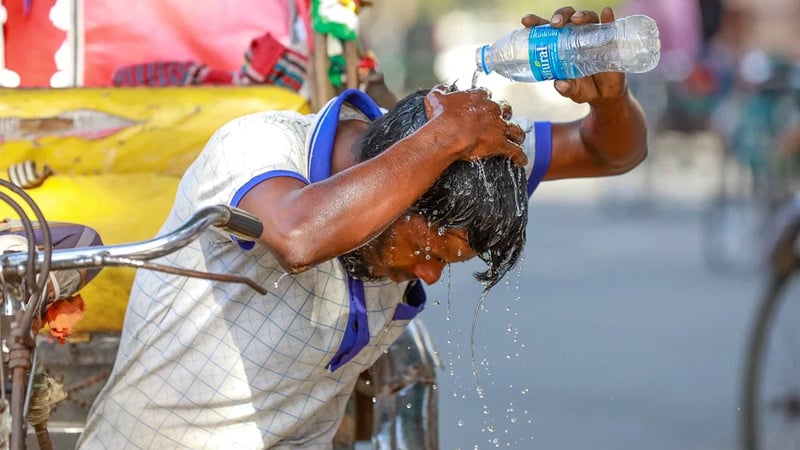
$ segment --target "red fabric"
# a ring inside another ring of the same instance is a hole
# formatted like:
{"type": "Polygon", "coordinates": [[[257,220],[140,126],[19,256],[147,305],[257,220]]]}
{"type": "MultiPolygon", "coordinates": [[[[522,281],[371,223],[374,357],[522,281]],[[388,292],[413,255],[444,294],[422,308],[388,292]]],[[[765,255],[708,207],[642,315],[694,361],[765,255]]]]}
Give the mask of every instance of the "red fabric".
{"type": "Polygon", "coordinates": [[[22,87],[46,87],[50,85],[50,80],[57,69],[54,59],[55,53],[66,39],[66,32],[55,28],[49,18],[49,13],[57,0],[36,0],[30,3],[30,10],[27,15],[24,10],[25,6],[23,1],[11,1],[3,2],[8,14],[7,21],[4,27],[6,67],[20,75],[22,87]]]}
{"type": "Polygon", "coordinates": [[[269,33],[253,40],[250,45],[250,64],[254,70],[260,74],[265,74],[274,67],[278,60],[286,49],[282,44],[269,33]]]}
{"type": "Polygon", "coordinates": [[[243,49],[247,48],[254,36],[262,36],[267,30],[285,45],[289,45],[290,17],[290,1],[238,0],[234,1],[160,0],[84,0],[84,86],[110,86],[114,70],[121,66],[141,63],[145,61],[199,61],[222,72],[236,72],[241,66],[243,49]]]}
{"type": "Polygon", "coordinates": [[[83,319],[86,308],[83,300],[81,294],[77,294],[72,297],[65,299],[57,300],[48,307],[44,315],[44,319],[50,329],[50,335],[55,338],[63,345],[66,340],[72,333],[76,324],[83,319]]]}

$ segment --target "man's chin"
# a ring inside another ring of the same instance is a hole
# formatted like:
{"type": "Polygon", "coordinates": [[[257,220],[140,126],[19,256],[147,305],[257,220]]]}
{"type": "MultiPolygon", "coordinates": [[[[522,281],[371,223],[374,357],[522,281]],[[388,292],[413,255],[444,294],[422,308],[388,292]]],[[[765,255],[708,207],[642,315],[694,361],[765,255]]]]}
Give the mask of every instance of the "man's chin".
{"type": "Polygon", "coordinates": [[[348,274],[353,278],[361,281],[370,282],[377,282],[384,281],[390,279],[387,277],[382,277],[371,275],[362,275],[348,274]]]}
{"type": "Polygon", "coordinates": [[[373,267],[369,265],[359,251],[356,250],[341,256],[340,259],[347,273],[350,277],[358,280],[370,282],[382,281],[388,278],[385,276],[373,274],[373,267]]]}

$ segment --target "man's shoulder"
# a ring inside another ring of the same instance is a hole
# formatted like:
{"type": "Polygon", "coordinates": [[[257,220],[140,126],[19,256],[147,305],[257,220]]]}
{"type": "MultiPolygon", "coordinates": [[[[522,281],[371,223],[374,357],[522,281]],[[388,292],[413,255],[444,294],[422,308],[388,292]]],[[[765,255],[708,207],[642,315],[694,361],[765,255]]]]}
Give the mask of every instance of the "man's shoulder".
{"type": "Polygon", "coordinates": [[[264,111],[245,115],[233,119],[221,126],[214,134],[206,145],[204,152],[207,158],[214,154],[223,154],[232,149],[240,153],[249,148],[261,149],[264,145],[269,144],[271,148],[283,148],[287,150],[297,147],[302,147],[311,129],[314,117],[313,115],[302,114],[295,111],[264,111]]]}
{"type": "Polygon", "coordinates": [[[314,115],[300,113],[296,111],[288,110],[280,110],[278,111],[265,111],[248,114],[232,119],[221,127],[219,131],[245,131],[253,129],[262,129],[276,126],[281,128],[286,126],[304,129],[309,127],[313,121],[314,115]]]}

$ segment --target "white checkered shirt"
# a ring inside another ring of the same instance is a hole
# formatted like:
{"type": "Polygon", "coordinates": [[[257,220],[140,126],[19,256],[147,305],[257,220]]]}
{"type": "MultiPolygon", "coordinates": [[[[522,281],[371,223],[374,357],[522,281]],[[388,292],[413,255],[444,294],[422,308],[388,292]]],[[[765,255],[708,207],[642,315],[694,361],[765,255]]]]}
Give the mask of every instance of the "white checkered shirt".
{"type": "MultiPolygon", "coordinates": [[[[402,332],[408,320],[392,320],[407,285],[388,282],[364,283],[370,342],[350,361],[333,371],[327,366],[341,345],[350,312],[350,295],[347,274],[337,260],[328,261],[295,276],[285,275],[273,255],[261,244],[245,252],[225,232],[209,231],[183,249],[159,262],[190,269],[247,276],[269,290],[265,297],[243,285],[216,282],[143,270],[137,273],[131,293],[113,373],[94,404],[78,446],[83,449],[172,448],[203,449],[329,449],[358,375],[372,364],[402,332]]],[[[265,112],[239,118],[219,129],[182,179],[173,208],[161,232],[174,230],[197,210],[208,205],[235,203],[237,192],[265,173],[293,174],[308,180],[309,137],[316,117],[287,112],[265,112]]]]}

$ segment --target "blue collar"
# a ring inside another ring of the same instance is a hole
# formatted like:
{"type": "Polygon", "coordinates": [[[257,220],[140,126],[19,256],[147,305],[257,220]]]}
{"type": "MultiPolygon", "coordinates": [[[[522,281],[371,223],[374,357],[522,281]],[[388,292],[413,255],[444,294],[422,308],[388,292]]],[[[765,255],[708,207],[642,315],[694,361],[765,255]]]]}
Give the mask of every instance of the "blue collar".
{"type": "MultiPolygon", "coordinates": [[[[373,100],[361,91],[354,89],[349,89],[327,103],[320,112],[316,120],[309,142],[309,179],[311,183],[322,181],[331,177],[332,153],[342,105],[347,102],[366,115],[370,120],[374,120],[382,115],[381,110],[373,100]]],[[[334,371],[355,357],[368,343],[370,338],[369,333],[367,309],[363,283],[359,280],[353,279],[348,275],[348,282],[350,301],[350,310],[347,324],[339,349],[327,366],[330,371],[334,371]]]]}
{"type": "Polygon", "coordinates": [[[339,117],[342,105],[346,102],[350,104],[366,115],[370,120],[374,120],[383,115],[380,109],[371,98],[364,93],[356,89],[349,89],[327,103],[319,113],[311,137],[309,147],[310,154],[309,161],[309,181],[312,183],[324,180],[331,176],[331,168],[333,147],[339,122],[339,117]]]}

